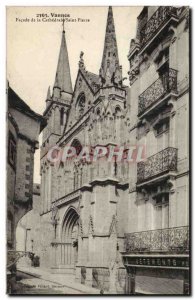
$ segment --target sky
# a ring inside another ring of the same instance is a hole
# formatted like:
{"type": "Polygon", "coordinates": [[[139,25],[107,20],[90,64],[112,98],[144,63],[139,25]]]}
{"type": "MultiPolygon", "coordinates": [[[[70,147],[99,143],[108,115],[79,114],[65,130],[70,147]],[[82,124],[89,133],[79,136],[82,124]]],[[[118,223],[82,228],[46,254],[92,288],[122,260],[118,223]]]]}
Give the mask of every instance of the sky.
{"type": "MultiPolygon", "coordinates": [[[[21,98],[36,112],[42,114],[45,108],[45,103],[48,87],[53,88],[60,46],[62,30],[62,22],[44,22],[42,17],[38,17],[41,21],[37,21],[37,14],[48,14],[47,20],[52,20],[51,13],[62,14],[69,14],[71,19],[89,19],[89,22],[65,22],[66,39],[68,51],[73,88],[78,70],[78,64],[80,52],[84,51],[84,58],[85,66],[87,70],[98,74],[101,63],[106,26],[108,7],[59,7],[51,6],[13,7],[7,7],[7,77],[10,85],[21,98]]],[[[123,76],[128,77],[129,64],[127,56],[129,50],[130,40],[135,37],[136,31],[136,21],[137,17],[142,10],[142,6],[132,7],[120,7],[114,6],[113,11],[120,64],[123,66],[123,76]]],[[[40,153],[38,149],[35,154],[35,162],[34,181],[40,183],[39,167],[40,169],[40,153]]],[[[129,84],[127,80],[124,84],[129,84]]]]}

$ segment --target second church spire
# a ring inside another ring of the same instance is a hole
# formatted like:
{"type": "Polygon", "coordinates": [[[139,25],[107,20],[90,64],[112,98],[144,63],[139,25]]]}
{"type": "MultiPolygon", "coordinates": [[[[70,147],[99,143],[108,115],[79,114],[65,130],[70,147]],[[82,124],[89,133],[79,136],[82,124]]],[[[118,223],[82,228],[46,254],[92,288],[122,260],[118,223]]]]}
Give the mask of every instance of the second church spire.
{"type": "Polygon", "coordinates": [[[120,66],[119,65],[119,61],[117,44],[116,37],[112,8],[110,5],[108,12],[106,30],[104,45],[103,55],[102,60],[100,72],[100,76],[102,79],[102,83],[106,85],[118,85],[120,81],[121,83],[122,77],[122,71],[120,66]]]}

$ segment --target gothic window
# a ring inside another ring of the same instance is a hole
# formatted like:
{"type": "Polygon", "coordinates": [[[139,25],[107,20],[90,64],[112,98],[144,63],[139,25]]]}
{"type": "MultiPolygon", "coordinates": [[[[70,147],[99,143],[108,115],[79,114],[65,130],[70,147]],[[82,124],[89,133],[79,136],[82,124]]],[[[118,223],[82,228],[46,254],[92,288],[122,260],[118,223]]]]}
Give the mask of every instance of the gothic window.
{"type": "Polygon", "coordinates": [[[16,169],[16,141],[12,133],[10,132],[9,131],[8,144],[8,161],[10,165],[11,165],[14,170],[16,169]]]}
{"type": "Polygon", "coordinates": [[[64,124],[64,108],[61,108],[60,111],[60,125],[63,126],[64,124]]]}
{"type": "Polygon", "coordinates": [[[12,249],[13,245],[13,240],[14,224],[13,216],[10,211],[9,213],[8,211],[7,220],[7,237],[8,249],[12,249]]]}
{"type": "Polygon", "coordinates": [[[76,105],[79,113],[79,116],[81,116],[84,112],[86,101],[85,94],[83,93],[81,93],[78,97],[76,105]]]}
{"type": "Polygon", "coordinates": [[[120,116],[121,114],[121,109],[118,105],[115,109],[115,116],[120,116]]]}

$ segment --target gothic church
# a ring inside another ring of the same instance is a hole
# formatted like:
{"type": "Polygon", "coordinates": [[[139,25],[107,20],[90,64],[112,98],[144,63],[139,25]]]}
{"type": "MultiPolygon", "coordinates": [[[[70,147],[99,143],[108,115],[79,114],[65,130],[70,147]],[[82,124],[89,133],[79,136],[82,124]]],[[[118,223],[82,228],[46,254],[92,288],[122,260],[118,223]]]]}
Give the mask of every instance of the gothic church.
{"type": "Polygon", "coordinates": [[[78,150],[85,146],[93,148],[100,145],[108,148],[114,145],[125,145],[128,141],[129,108],[128,87],[124,85],[124,79],[122,75],[122,67],[119,62],[117,43],[112,8],[109,6],[103,52],[99,75],[86,70],[82,51],[80,56],[79,67],[74,90],[72,86],[69,61],[65,35],[65,31],[63,30],[55,80],[52,94],[48,91],[44,116],[47,120],[47,125],[43,132],[43,143],[41,149],[41,194],[42,208],[41,217],[43,226],[41,234],[47,237],[47,241],[43,246],[44,250],[41,259],[41,263],[51,267],[53,272],[64,273],[75,273],[77,281],[96,287],[108,290],[115,288],[115,280],[110,280],[111,272],[117,268],[120,279],[117,288],[123,290],[124,286],[125,270],[120,257],[120,253],[123,249],[123,243],[125,227],[125,217],[128,206],[129,167],[127,163],[100,161],[90,163],[83,160],[78,160],[57,164],[53,164],[47,160],[47,152],[52,146],[56,145],[63,148],[67,145],[73,145],[78,150]]]}

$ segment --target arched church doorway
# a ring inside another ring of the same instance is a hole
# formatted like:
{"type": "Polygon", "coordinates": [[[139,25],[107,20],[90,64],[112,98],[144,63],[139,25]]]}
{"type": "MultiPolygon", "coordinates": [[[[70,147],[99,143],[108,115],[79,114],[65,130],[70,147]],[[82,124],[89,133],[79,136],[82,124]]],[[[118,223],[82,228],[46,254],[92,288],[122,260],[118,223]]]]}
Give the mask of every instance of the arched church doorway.
{"type": "Polygon", "coordinates": [[[62,229],[61,242],[62,240],[61,247],[61,263],[64,265],[71,267],[75,267],[76,264],[78,259],[78,241],[79,221],[79,216],[76,210],[72,207],[70,207],[66,213],[65,215],[63,224],[62,229]]]}

